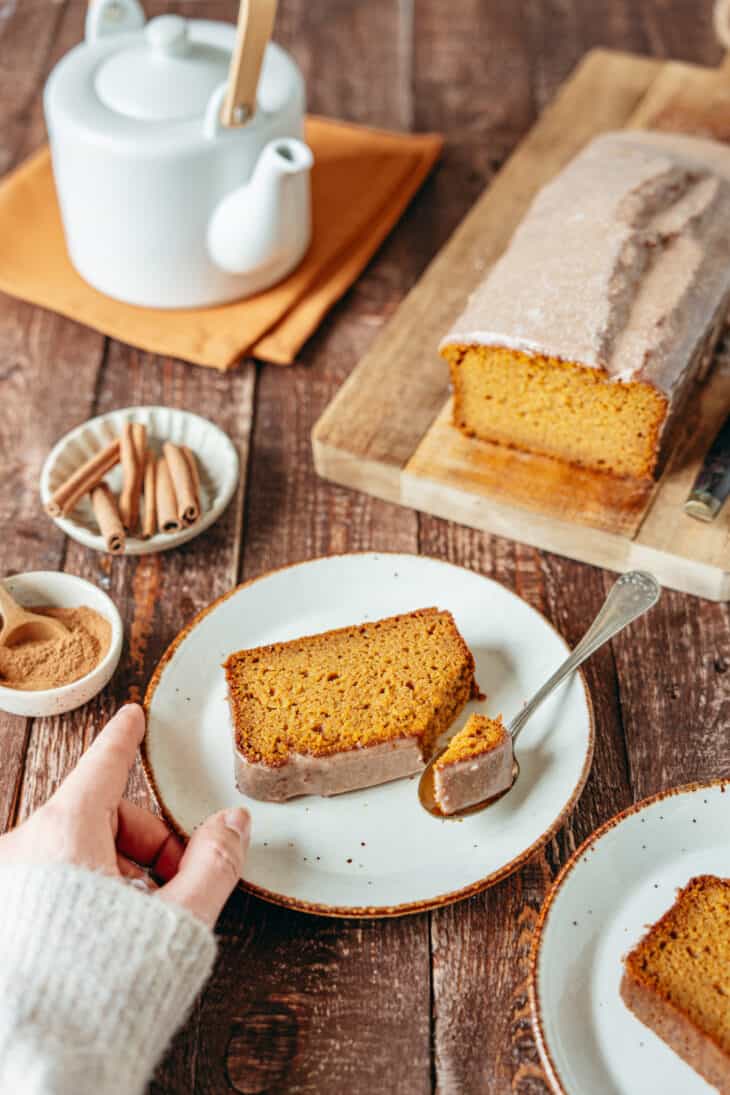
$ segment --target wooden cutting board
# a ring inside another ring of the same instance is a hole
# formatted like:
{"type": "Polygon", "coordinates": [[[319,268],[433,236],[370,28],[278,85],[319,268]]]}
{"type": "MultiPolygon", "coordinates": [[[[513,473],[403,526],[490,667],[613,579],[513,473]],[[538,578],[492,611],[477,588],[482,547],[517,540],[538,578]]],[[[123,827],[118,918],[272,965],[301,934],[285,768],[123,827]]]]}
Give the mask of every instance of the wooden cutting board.
{"type": "Polygon", "coordinates": [[[687,517],[681,508],[705,453],[730,408],[730,349],[720,348],[709,379],[698,391],[688,411],[684,434],[657,484],[621,481],[464,437],[450,425],[448,369],[435,350],[472,290],[502,251],[537,190],[554,175],[597,133],[616,128],[654,128],[730,140],[730,68],[711,69],[602,50],[589,53],[415,286],[315,426],[312,441],[316,469],[324,478],[401,504],[583,561],[621,571],[634,568],[649,569],[667,586],[722,602],[730,599],[730,504],[711,525],[687,517]]]}

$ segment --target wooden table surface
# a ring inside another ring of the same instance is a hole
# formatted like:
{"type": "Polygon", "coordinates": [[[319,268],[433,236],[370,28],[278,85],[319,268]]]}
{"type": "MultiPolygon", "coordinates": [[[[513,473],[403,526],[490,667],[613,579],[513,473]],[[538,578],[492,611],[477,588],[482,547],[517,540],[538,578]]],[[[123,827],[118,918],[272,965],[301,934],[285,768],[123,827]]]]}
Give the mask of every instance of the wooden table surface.
{"type": "MultiPolygon", "coordinates": [[[[310,107],[320,113],[402,130],[442,129],[447,138],[443,162],[373,262],[289,369],[246,363],[228,376],[140,352],[55,315],[7,298],[0,298],[0,574],[37,569],[65,570],[87,577],[109,591],[123,613],[128,643],[111,688],[86,708],[60,719],[26,720],[0,715],[0,828],[21,820],[48,797],[119,702],[140,695],[162,650],[195,612],[237,582],[293,561],[349,550],[390,549],[430,554],[477,570],[502,582],[550,618],[571,644],[577,640],[613,581],[613,575],[334,487],[314,477],[308,436],[315,420],[426,265],[586,49],[601,45],[710,64],[721,59],[710,22],[710,0],[453,0],[281,0],[275,35],[298,59],[307,80],[310,107]],[[176,553],[113,561],[68,541],[41,511],[37,494],[40,465],[58,435],[92,415],[135,403],[191,408],[213,419],[236,441],[245,471],[235,501],[214,529],[176,553]]],[[[592,775],[572,818],[551,843],[508,881],[454,907],[399,920],[352,922],[311,918],[235,894],[222,917],[220,958],[214,976],[156,1075],[153,1092],[334,1093],[532,1093],[546,1090],[530,1025],[526,981],[530,936],[549,883],[574,847],[612,813],[661,788],[730,773],[729,608],[666,592],[657,610],[594,657],[586,672],[597,715],[597,743],[592,775]]],[[[40,91],[53,64],[82,37],[83,0],[0,0],[0,173],[15,167],[45,139],[40,91]]],[[[235,0],[154,1],[148,15],[175,8],[191,15],[235,19],[235,0]]],[[[149,801],[140,769],[131,781],[130,796],[149,801]]]]}

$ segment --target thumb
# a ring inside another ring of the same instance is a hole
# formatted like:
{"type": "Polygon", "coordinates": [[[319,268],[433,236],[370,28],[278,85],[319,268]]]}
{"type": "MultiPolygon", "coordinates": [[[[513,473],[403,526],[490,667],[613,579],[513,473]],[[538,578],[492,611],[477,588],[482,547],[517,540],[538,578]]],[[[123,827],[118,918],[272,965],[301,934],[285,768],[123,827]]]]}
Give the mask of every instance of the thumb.
{"type": "Polygon", "coordinates": [[[186,909],[209,926],[213,927],[226,901],[239,881],[250,839],[250,815],[244,808],[226,810],[211,816],[195,831],[186,848],[174,877],[158,891],[158,897],[186,909]]]}

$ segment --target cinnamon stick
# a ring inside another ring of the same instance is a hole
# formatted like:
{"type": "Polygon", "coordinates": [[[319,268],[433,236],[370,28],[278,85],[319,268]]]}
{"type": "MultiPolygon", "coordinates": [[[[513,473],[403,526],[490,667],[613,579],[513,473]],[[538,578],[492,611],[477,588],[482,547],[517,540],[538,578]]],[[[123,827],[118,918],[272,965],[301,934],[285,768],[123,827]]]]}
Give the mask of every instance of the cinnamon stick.
{"type": "Polygon", "coordinates": [[[157,524],[159,532],[170,532],[177,531],[181,528],[178,517],[178,506],[172,479],[166,459],[162,457],[156,463],[156,490],[157,524]]]}
{"type": "Polygon", "coordinates": [[[65,516],[70,513],[81,498],[95,488],[103,478],[120,461],[120,441],[117,439],[98,452],[73,473],[54,493],[45,506],[47,512],[51,517],[65,516]]]}
{"type": "Polygon", "coordinates": [[[196,500],[198,505],[199,512],[202,512],[202,500],[200,478],[198,462],[196,457],[192,450],[187,446],[184,445],[180,447],[188,465],[192,477],[196,500]]]}
{"type": "Polygon", "coordinates": [[[149,449],[146,454],[145,465],[144,484],[143,516],[141,538],[147,540],[153,536],[157,527],[156,484],[155,458],[149,449]]]}
{"type": "Polygon", "coordinates": [[[125,532],[114,496],[106,483],[101,481],[91,492],[91,502],[98,525],[108,551],[113,554],[120,554],[124,552],[125,546],[125,532]]]}
{"type": "Polygon", "coordinates": [[[138,527],[140,499],[144,475],[144,468],[146,445],[146,429],[144,424],[125,422],[120,439],[120,450],[123,473],[123,486],[119,504],[120,513],[124,526],[128,532],[135,532],[138,527]]]}
{"type": "Polygon", "coordinates": [[[177,517],[182,527],[188,527],[196,522],[200,514],[200,507],[196,495],[195,486],[190,466],[181,448],[171,442],[166,441],[163,446],[163,453],[169,469],[177,501],[177,517]]]}

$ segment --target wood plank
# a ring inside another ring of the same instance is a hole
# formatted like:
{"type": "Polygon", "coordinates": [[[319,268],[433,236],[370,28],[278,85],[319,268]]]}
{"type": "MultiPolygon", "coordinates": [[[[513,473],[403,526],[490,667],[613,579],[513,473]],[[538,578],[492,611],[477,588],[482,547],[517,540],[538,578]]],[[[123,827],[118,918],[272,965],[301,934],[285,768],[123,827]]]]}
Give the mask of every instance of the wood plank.
{"type": "MultiPolygon", "coordinates": [[[[561,846],[577,840],[574,818],[559,841],[535,857],[519,874],[471,900],[431,914],[434,1073],[435,1090],[445,1095],[461,1092],[545,1091],[545,1083],[532,1036],[526,985],[531,934],[561,846]]],[[[415,87],[429,86],[436,52],[436,70],[461,90],[464,118],[457,112],[452,140],[458,147],[451,157],[449,144],[439,181],[445,210],[432,210],[436,223],[463,214],[464,206],[500,163],[483,161],[484,152],[496,146],[501,160],[532,120],[534,71],[523,24],[518,29],[505,11],[501,19],[490,9],[491,20],[468,5],[463,25],[432,3],[422,63],[427,71],[415,87]],[[478,41],[488,43],[488,57],[477,54],[465,80],[459,80],[459,66],[478,28],[478,41]],[[493,111],[484,122],[481,106],[493,102],[493,111]],[[491,72],[494,83],[484,88],[485,71],[491,72]],[[510,71],[504,74],[501,58],[509,57],[510,71]],[[464,194],[463,179],[471,182],[472,192],[464,194]],[[512,119],[517,119],[517,133],[509,130],[512,119]],[[486,128],[475,133],[476,120],[486,128]],[[500,92],[500,79],[510,91],[500,92]]],[[[604,585],[598,572],[590,572],[586,583],[579,567],[560,559],[544,561],[529,547],[420,514],[420,551],[484,572],[515,590],[539,611],[548,612],[570,641],[575,641],[583,623],[573,600],[562,595],[562,588],[580,588],[588,611],[599,606],[604,585]]],[[[587,668],[600,730],[592,775],[582,801],[587,804],[577,833],[603,810],[609,813],[629,800],[627,776],[621,776],[624,751],[615,693],[616,685],[611,651],[603,650],[587,668]]],[[[540,36],[540,58],[554,56],[540,36]]],[[[422,124],[435,124],[427,114],[422,124]]]]}
{"type": "MultiPolygon", "coordinates": [[[[12,299],[0,296],[0,376],[4,412],[0,426],[0,472],[4,486],[0,501],[0,575],[32,570],[56,570],[63,562],[65,547],[63,535],[41,514],[38,496],[39,471],[49,448],[68,423],[76,425],[92,412],[96,379],[104,348],[104,339],[92,331],[12,299]],[[57,387],[57,375],[73,376],[73,384],[57,387]]],[[[38,6],[19,6],[0,22],[0,47],[6,60],[0,72],[0,172],[8,170],[43,139],[42,117],[34,108],[47,75],[60,53],[70,48],[76,33],[63,5],[51,12],[38,6]]],[[[3,759],[0,769],[0,832],[12,825],[21,806],[23,769],[33,732],[33,722],[0,712],[0,737],[3,759]]]]}
{"type": "MultiPolygon", "coordinates": [[[[396,922],[349,924],[316,919],[252,901],[245,911],[232,906],[223,923],[224,956],[218,973],[216,1003],[202,1002],[199,1072],[215,1091],[224,1090],[219,1061],[226,1060],[227,1079],[238,1090],[338,1095],[342,1092],[396,1091],[416,1095],[430,1090],[429,942],[427,916],[396,922]],[[242,921],[256,926],[242,933],[242,921]]],[[[305,347],[298,364],[286,370],[264,367],[259,374],[243,559],[243,578],[305,558],[342,551],[385,548],[417,551],[417,515],[326,483],[315,476],[308,439],[311,426],[421,270],[425,255],[413,245],[420,231],[417,218],[407,218],[382,248],[377,259],[305,347]]],[[[305,72],[311,109],[397,129],[410,127],[411,103],[408,44],[411,38],[409,6],[393,0],[376,0],[366,5],[328,5],[328,15],[314,19],[311,4],[285,2],[277,38],[295,53],[305,72]]]]}
{"type": "Polygon", "coordinates": [[[705,604],[699,612],[696,602],[666,590],[657,608],[633,626],[631,636],[616,645],[617,665],[621,683],[621,699],[634,798],[641,799],[662,789],[701,780],[730,777],[730,740],[727,729],[730,712],[730,691],[727,673],[730,663],[730,606],[705,604]]]}
{"type": "MultiPolygon", "coordinates": [[[[454,908],[432,912],[433,973],[436,1058],[441,1091],[502,1092],[529,1083],[542,1090],[542,1075],[532,1037],[527,996],[528,961],[531,936],[544,897],[561,863],[598,824],[632,801],[617,694],[619,681],[611,647],[599,651],[586,667],[586,677],[594,704],[597,733],[593,768],[579,806],[556,838],[509,881],[454,908]]],[[[572,645],[598,610],[613,577],[557,557],[543,556],[531,549],[471,530],[458,529],[426,516],[421,518],[421,549],[504,580],[550,619],[572,645]]]]}
{"type": "Polygon", "coordinates": [[[727,142],[730,138],[730,77],[726,65],[715,69],[678,62],[665,62],[650,90],[638,105],[628,124],[630,128],[650,128],[670,132],[687,133],[727,142]]]}
{"type": "MultiPolygon", "coordinates": [[[[4,174],[20,161],[28,144],[28,139],[41,138],[43,132],[29,118],[28,114],[31,104],[38,101],[38,94],[56,58],[55,46],[62,40],[64,33],[61,28],[68,25],[64,4],[54,6],[19,4],[0,16],[0,47],[4,61],[0,69],[0,174],[4,174]]],[[[74,43],[72,39],[67,45],[66,50],[74,43]]]]}

